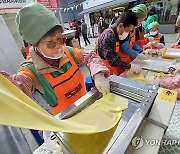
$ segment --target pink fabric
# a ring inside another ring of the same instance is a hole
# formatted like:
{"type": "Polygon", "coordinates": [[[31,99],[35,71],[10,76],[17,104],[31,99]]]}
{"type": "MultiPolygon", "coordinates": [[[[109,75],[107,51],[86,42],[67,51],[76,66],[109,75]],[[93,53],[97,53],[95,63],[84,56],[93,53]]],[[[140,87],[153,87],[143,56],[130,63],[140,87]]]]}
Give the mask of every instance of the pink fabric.
{"type": "Polygon", "coordinates": [[[105,77],[107,77],[111,74],[110,73],[108,69],[102,61],[100,57],[93,51],[82,51],[81,57],[80,58],[81,62],[87,66],[90,70],[92,78],[95,74],[96,74],[100,72],[104,73],[105,77]]]}
{"type": "Polygon", "coordinates": [[[180,76],[174,76],[176,77],[172,77],[164,78],[162,79],[159,84],[160,84],[161,87],[168,89],[175,89],[180,88],[180,76]]]}
{"type": "Polygon", "coordinates": [[[25,75],[20,75],[16,74],[10,75],[8,73],[4,72],[0,72],[0,74],[1,74],[11,82],[18,88],[22,91],[28,96],[31,98],[32,96],[32,80],[28,77],[25,75]]]}
{"type": "Polygon", "coordinates": [[[180,44],[179,46],[177,41],[176,43],[170,44],[172,45],[169,47],[174,48],[180,49],[180,44]]]}

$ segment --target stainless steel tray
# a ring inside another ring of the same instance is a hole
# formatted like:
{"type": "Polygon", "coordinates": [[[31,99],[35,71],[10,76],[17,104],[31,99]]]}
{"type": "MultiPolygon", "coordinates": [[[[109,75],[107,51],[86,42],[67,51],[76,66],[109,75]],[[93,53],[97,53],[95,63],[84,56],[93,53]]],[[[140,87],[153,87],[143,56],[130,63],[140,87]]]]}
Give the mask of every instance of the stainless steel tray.
{"type": "Polygon", "coordinates": [[[174,64],[174,61],[172,60],[167,59],[157,58],[150,57],[150,59],[143,61],[145,62],[140,62],[136,60],[135,60],[131,63],[137,64],[135,63],[140,63],[140,64],[144,70],[152,71],[155,72],[159,72],[168,73],[169,68],[168,70],[168,68],[173,64],[174,64]]]}

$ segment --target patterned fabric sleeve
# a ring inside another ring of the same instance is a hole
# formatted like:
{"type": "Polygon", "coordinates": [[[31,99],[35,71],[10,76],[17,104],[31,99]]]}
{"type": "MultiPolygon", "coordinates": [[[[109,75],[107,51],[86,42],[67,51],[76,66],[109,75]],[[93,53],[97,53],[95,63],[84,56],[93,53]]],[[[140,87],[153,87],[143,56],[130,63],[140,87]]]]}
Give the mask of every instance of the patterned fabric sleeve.
{"type": "Polygon", "coordinates": [[[31,98],[32,96],[32,82],[31,78],[24,74],[17,74],[9,75],[8,73],[4,72],[0,72],[0,74],[1,74],[16,86],[28,96],[31,98]]]}
{"type": "Polygon", "coordinates": [[[93,76],[98,73],[100,72],[104,73],[105,77],[108,77],[109,75],[109,71],[102,61],[100,57],[93,51],[86,51],[75,48],[73,48],[73,52],[76,59],[88,67],[90,71],[92,76],[93,76]]]}
{"type": "Polygon", "coordinates": [[[108,60],[109,64],[113,67],[117,67],[123,69],[130,69],[131,65],[122,61],[119,57],[115,51],[116,45],[115,47],[116,41],[114,34],[111,32],[107,31],[106,33],[102,34],[98,42],[99,46],[98,45],[99,54],[102,59],[108,60]]]}

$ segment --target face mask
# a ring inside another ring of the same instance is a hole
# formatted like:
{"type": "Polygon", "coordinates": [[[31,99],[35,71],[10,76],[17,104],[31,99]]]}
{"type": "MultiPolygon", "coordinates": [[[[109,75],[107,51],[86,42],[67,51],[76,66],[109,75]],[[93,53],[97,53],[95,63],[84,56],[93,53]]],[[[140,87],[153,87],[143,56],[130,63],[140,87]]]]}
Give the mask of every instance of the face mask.
{"type": "Polygon", "coordinates": [[[40,53],[46,58],[53,59],[59,59],[64,55],[64,51],[63,53],[62,49],[58,49],[57,53],[53,56],[55,57],[52,57],[44,55],[44,54],[40,48],[37,48],[40,53]]]}
{"type": "Polygon", "coordinates": [[[119,35],[119,40],[123,40],[127,37],[129,33],[128,33],[124,31],[122,35],[119,35]]]}
{"type": "Polygon", "coordinates": [[[153,36],[157,35],[158,31],[153,31],[155,32],[150,32],[150,35],[153,36]]]}

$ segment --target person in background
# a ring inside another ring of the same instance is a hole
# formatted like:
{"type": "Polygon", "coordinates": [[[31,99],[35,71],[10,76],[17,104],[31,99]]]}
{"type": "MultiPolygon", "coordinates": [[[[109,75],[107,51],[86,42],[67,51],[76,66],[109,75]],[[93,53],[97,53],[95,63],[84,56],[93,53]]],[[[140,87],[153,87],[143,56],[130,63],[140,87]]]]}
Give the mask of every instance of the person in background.
{"type": "Polygon", "coordinates": [[[118,12],[116,12],[115,15],[109,25],[110,28],[114,23],[115,23],[119,16],[118,12]]]}
{"type": "Polygon", "coordinates": [[[164,35],[160,33],[158,29],[159,25],[159,23],[155,21],[156,22],[152,22],[149,26],[148,29],[149,27],[149,33],[144,36],[147,37],[151,37],[153,38],[152,41],[151,41],[145,45],[143,47],[144,50],[149,49],[161,49],[165,46],[164,35]]]}
{"type": "Polygon", "coordinates": [[[81,23],[82,25],[81,21],[77,21],[77,25],[78,25],[80,29],[80,34],[81,32],[81,23]]]}
{"type": "Polygon", "coordinates": [[[132,69],[134,72],[139,72],[141,69],[138,65],[132,64],[126,62],[126,58],[123,53],[120,49],[120,44],[125,40],[129,33],[136,25],[137,27],[137,19],[135,13],[134,13],[130,10],[126,10],[128,11],[123,12],[120,16],[112,26],[112,27],[105,30],[100,36],[97,42],[96,49],[96,51],[99,55],[103,61],[109,69],[110,70],[110,74],[114,74],[119,75],[126,70],[132,69]]]}
{"type": "Polygon", "coordinates": [[[176,34],[177,32],[177,39],[176,43],[171,44],[171,46],[169,47],[174,48],[180,49],[180,13],[176,21],[175,32],[176,34]]]}
{"type": "Polygon", "coordinates": [[[82,33],[85,44],[86,47],[87,45],[87,41],[89,44],[90,45],[91,44],[87,36],[87,25],[82,18],[81,23],[82,21],[81,28],[81,33],[82,33]]]}
{"type": "Polygon", "coordinates": [[[76,38],[78,39],[80,48],[81,48],[80,41],[80,34],[81,34],[79,25],[77,23],[76,19],[74,19],[72,25],[71,23],[70,28],[74,28],[76,30],[75,37],[76,38]]]}
{"type": "Polygon", "coordinates": [[[136,6],[131,10],[136,14],[137,22],[138,20],[138,25],[133,29],[134,30],[130,32],[128,37],[127,40],[122,43],[120,47],[121,47],[121,50],[127,58],[126,57],[127,61],[126,62],[130,63],[133,59],[137,57],[137,58],[141,60],[145,60],[146,58],[146,56],[142,54],[138,54],[141,53],[143,51],[141,47],[137,44],[136,39],[136,29],[140,26],[141,26],[143,20],[146,18],[147,14],[147,8],[144,4],[140,4],[136,6]]]}
{"type": "Polygon", "coordinates": [[[156,10],[155,6],[149,6],[148,9],[148,17],[144,25],[144,33],[147,34],[149,33],[149,27],[148,29],[149,25],[150,24],[153,22],[157,21],[158,23],[158,15],[156,14],[156,10]]]}
{"type": "Polygon", "coordinates": [[[98,22],[96,21],[94,25],[94,36],[98,36],[99,35],[98,28],[98,22]]]}
{"type": "Polygon", "coordinates": [[[104,30],[108,28],[108,24],[106,24],[106,23],[102,17],[100,17],[99,20],[98,26],[99,30],[99,34],[101,34],[104,30]]]}
{"type": "Polygon", "coordinates": [[[94,36],[98,36],[99,35],[98,26],[98,22],[96,21],[94,25],[94,36]]]}
{"type": "Polygon", "coordinates": [[[165,15],[164,21],[168,22],[169,24],[170,17],[170,13],[173,6],[171,2],[171,0],[169,0],[164,3],[166,3],[165,8],[165,12],[166,10],[165,15]]]}
{"type": "Polygon", "coordinates": [[[20,69],[17,74],[10,75],[5,72],[0,72],[3,75],[13,83],[20,89],[30,97],[32,97],[32,93],[36,90],[40,93],[45,101],[52,107],[53,113],[55,115],[64,110],[74,102],[87,93],[84,84],[84,78],[77,64],[78,62],[82,62],[84,64],[88,67],[95,82],[95,85],[99,91],[103,93],[104,95],[109,92],[109,84],[108,79],[105,78],[109,76],[109,71],[105,65],[102,62],[99,56],[93,51],[89,52],[85,51],[75,48],[64,46],[63,42],[63,38],[62,34],[63,30],[59,22],[53,13],[49,10],[39,3],[34,2],[28,4],[19,11],[16,16],[16,23],[19,33],[25,41],[31,44],[30,53],[31,59],[30,59],[22,64],[20,69]]]}

